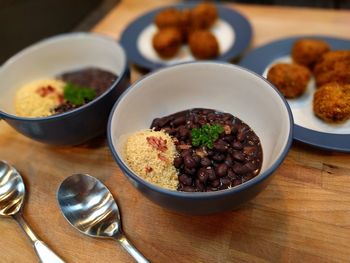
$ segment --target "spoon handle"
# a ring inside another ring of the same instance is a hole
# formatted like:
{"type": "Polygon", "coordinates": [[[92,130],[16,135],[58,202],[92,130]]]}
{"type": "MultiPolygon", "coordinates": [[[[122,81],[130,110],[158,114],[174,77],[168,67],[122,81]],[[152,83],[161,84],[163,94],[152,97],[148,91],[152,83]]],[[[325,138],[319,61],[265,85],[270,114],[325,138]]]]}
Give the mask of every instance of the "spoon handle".
{"type": "Polygon", "coordinates": [[[127,238],[124,234],[121,234],[116,238],[123,248],[133,257],[136,262],[141,263],[150,263],[150,261],[143,256],[132,244],[127,238]]]}
{"type": "Polygon", "coordinates": [[[45,263],[64,263],[64,261],[58,256],[42,241],[38,238],[29,226],[25,221],[20,213],[16,213],[18,214],[13,215],[14,219],[15,219],[32,242],[35,251],[40,260],[40,262],[45,263]]]}

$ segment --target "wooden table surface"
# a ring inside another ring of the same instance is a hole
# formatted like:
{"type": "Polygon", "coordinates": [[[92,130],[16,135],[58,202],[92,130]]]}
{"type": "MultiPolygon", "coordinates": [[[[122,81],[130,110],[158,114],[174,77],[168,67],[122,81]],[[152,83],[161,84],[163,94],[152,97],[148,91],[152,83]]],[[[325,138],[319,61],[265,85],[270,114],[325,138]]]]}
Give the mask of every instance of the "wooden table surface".
{"type": "MultiPolygon", "coordinates": [[[[67,223],[61,214],[55,198],[58,185],[64,178],[73,173],[88,173],[102,180],[110,189],[121,207],[124,230],[137,247],[153,262],[350,262],[350,154],[323,151],[295,142],[283,164],[279,168],[269,186],[253,200],[239,210],[210,216],[194,216],[182,215],[167,211],[145,199],[125,178],[112,158],[103,135],[84,145],[73,147],[56,147],[44,145],[31,140],[19,134],[4,122],[0,122],[0,159],[6,160],[15,166],[22,174],[25,180],[28,194],[24,210],[24,216],[38,235],[68,262],[133,262],[130,258],[115,241],[95,239],[81,235],[67,223]]],[[[244,14],[250,21],[254,29],[254,35],[251,47],[255,47],[276,39],[297,34],[322,34],[350,38],[350,11],[340,11],[231,4],[230,6],[244,14]]],[[[118,39],[125,26],[139,15],[155,7],[172,3],[177,1],[129,0],[121,3],[112,10],[93,30],[118,39]]],[[[13,219],[0,219],[0,262],[36,262],[37,259],[28,241],[13,219]]],[[[132,80],[137,79],[142,73],[132,67],[132,80]]]]}

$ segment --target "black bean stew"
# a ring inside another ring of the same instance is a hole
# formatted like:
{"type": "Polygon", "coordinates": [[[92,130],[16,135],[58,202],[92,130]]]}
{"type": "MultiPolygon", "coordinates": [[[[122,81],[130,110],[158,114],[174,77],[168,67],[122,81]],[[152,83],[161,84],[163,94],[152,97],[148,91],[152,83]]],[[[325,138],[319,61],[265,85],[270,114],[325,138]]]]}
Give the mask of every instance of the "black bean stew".
{"type": "Polygon", "coordinates": [[[258,137],[250,127],[238,118],[228,113],[224,113],[209,109],[195,108],[160,118],[154,119],[150,127],[156,130],[163,130],[174,138],[177,150],[179,154],[174,161],[174,166],[178,169],[179,191],[192,192],[205,192],[221,190],[233,187],[254,178],[260,171],[262,164],[262,149],[260,141],[258,137]],[[219,136],[209,147],[205,145],[193,146],[193,130],[209,125],[211,127],[220,125],[223,129],[219,136]]]}
{"type": "MultiPolygon", "coordinates": [[[[61,74],[58,78],[68,83],[71,83],[83,87],[88,87],[94,89],[96,93],[96,98],[103,94],[113,83],[117,80],[118,76],[108,71],[93,67],[81,69],[79,70],[66,72],[61,74]]],[[[74,105],[67,100],[54,109],[54,114],[66,112],[74,109],[80,106],[74,105]]],[[[85,101],[86,103],[90,101],[85,101]]]]}

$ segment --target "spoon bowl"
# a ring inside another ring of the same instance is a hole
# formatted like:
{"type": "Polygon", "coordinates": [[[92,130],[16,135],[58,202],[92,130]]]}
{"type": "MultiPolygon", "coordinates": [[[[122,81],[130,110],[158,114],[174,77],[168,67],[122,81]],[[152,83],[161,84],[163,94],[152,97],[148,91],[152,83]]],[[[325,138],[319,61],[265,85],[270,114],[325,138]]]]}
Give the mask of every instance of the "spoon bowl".
{"type": "Polygon", "coordinates": [[[22,210],[25,197],[25,186],[22,178],[18,171],[13,167],[4,161],[0,160],[0,216],[9,217],[13,217],[18,223],[31,241],[35,251],[41,262],[46,263],[60,263],[64,262],[61,258],[54,253],[45,243],[38,238],[23,218],[22,214],[22,210]]]}
{"type": "Polygon", "coordinates": [[[58,198],[61,209],[64,216],[72,226],[76,227],[79,231],[90,236],[97,237],[113,237],[119,232],[119,226],[118,222],[120,222],[119,210],[111,194],[105,186],[100,183],[93,177],[86,175],[77,174],[66,179],[61,185],[58,191],[58,198]]]}
{"type": "Polygon", "coordinates": [[[25,195],[25,190],[24,183],[22,178],[15,168],[12,167],[5,162],[0,160],[0,216],[11,216],[17,213],[21,210],[23,203],[25,195]]]}
{"type": "Polygon", "coordinates": [[[89,236],[105,238],[111,238],[117,240],[128,253],[134,258],[136,262],[149,262],[131,243],[126,237],[122,230],[120,214],[118,206],[108,188],[101,182],[92,176],[85,174],[74,174],[63,181],[59,187],[57,194],[58,203],[64,216],[71,225],[81,232],[89,236]]]}

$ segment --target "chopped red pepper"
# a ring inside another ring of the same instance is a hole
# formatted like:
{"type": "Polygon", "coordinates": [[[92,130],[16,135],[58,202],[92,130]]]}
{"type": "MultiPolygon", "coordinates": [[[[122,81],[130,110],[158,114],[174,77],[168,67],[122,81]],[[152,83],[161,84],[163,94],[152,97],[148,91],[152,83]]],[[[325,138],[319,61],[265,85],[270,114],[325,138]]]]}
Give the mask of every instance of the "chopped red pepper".
{"type": "Polygon", "coordinates": [[[37,93],[42,97],[46,97],[48,94],[55,93],[55,89],[50,85],[49,85],[45,87],[41,87],[36,90],[37,93]]]}
{"type": "Polygon", "coordinates": [[[151,136],[146,138],[148,143],[154,148],[159,151],[164,152],[168,149],[167,144],[167,140],[163,139],[160,137],[151,136]]]}
{"type": "Polygon", "coordinates": [[[158,157],[160,160],[165,162],[166,163],[170,163],[169,159],[160,153],[158,153],[158,157]]]}
{"type": "Polygon", "coordinates": [[[153,168],[149,166],[146,166],[145,169],[146,173],[149,173],[153,171],[153,168]]]}

